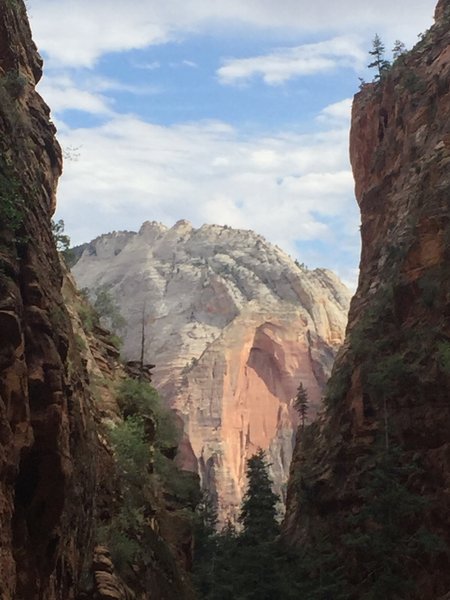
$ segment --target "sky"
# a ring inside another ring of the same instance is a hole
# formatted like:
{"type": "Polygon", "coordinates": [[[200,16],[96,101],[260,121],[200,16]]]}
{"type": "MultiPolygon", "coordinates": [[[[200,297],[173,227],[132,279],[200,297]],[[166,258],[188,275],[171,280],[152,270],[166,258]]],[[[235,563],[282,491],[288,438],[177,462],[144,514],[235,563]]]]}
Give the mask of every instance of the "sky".
{"type": "Polygon", "coordinates": [[[50,106],[65,158],[64,171],[59,186],[56,219],[62,219],[73,244],[79,244],[114,230],[137,230],[145,220],[157,220],[169,226],[184,218],[197,227],[211,222],[256,231],[310,268],[323,267],[332,269],[352,288],[356,283],[360,251],[359,218],[348,155],[348,138],[352,97],[357,91],[360,77],[369,82],[374,76],[367,68],[372,41],[377,32],[385,43],[387,58],[397,38],[411,48],[433,21],[434,0],[196,0],[28,0],[27,5],[35,42],[45,61],[44,76],[37,89],[50,106]]]}

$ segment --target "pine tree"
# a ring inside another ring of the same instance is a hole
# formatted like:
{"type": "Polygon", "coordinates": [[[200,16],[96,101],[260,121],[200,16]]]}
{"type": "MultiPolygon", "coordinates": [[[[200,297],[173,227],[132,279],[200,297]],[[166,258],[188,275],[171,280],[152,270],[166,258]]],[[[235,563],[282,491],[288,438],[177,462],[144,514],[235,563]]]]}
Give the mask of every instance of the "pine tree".
{"type": "Polygon", "coordinates": [[[272,483],[269,476],[268,471],[269,466],[266,460],[265,452],[260,448],[257,453],[247,460],[247,469],[246,473],[248,482],[247,490],[243,500],[239,521],[243,526],[243,535],[249,543],[256,543],[273,540],[278,531],[278,524],[276,518],[277,511],[276,506],[279,501],[279,497],[272,491],[272,483]]]}
{"type": "Polygon", "coordinates": [[[384,44],[382,42],[380,37],[376,34],[373,40],[372,45],[372,50],[368,53],[375,58],[368,66],[368,68],[377,68],[378,72],[376,79],[381,79],[384,73],[389,69],[390,65],[389,61],[384,58],[385,48],[384,44]]]}
{"type": "Polygon", "coordinates": [[[374,449],[374,454],[369,456],[367,462],[370,466],[362,481],[366,484],[360,493],[362,502],[359,512],[349,515],[347,519],[348,529],[352,532],[343,536],[342,540],[349,550],[364,558],[363,568],[366,572],[362,578],[358,597],[370,600],[377,600],[381,598],[416,598],[411,574],[414,568],[426,563],[431,557],[448,552],[442,540],[428,531],[423,522],[422,514],[427,504],[425,497],[410,489],[409,484],[410,480],[421,471],[419,465],[405,456],[400,447],[393,446],[388,451],[384,448],[374,449]]]}
{"type": "Polygon", "coordinates": [[[407,52],[405,44],[401,41],[400,40],[396,40],[394,44],[394,46],[392,50],[393,59],[396,60],[401,56],[407,52]]]}
{"type": "Polygon", "coordinates": [[[294,402],[294,408],[298,411],[300,418],[302,431],[304,430],[306,417],[309,407],[309,400],[307,391],[301,382],[300,382],[294,402]]]}

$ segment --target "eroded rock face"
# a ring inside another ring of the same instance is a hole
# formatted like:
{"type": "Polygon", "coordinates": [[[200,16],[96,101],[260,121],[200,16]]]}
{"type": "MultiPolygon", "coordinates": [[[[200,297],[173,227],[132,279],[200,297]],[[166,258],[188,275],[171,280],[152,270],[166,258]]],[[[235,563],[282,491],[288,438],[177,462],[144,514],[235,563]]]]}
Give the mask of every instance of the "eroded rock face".
{"type": "MultiPolygon", "coordinates": [[[[149,462],[140,482],[139,495],[140,508],[146,516],[137,533],[134,527],[127,530],[127,538],[139,549],[131,564],[122,558],[124,533],[121,529],[125,513],[124,504],[130,510],[129,490],[124,479],[111,438],[111,428],[123,423],[123,414],[119,406],[121,385],[125,380],[140,379],[143,384],[151,384],[151,364],[142,370],[133,364],[119,362],[119,352],[109,331],[92,322],[86,323],[85,317],[91,309],[83,295],[78,292],[73,279],[64,267],[63,296],[71,321],[77,346],[95,404],[91,410],[98,442],[92,449],[96,467],[95,510],[93,518],[96,525],[91,545],[84,547],[86,563],[77,600],[115,599],[120,600],[192,600],[194,595],[188,573],[192,565],[193,543],[193,512],[196,498],[199,494],[198,477],[190,473],[172,471],[172,481],[189,482],[190,495],[181,496],[155,475],[149,483],[149,474],[156,472],[155,465],[149,458],[155,455],[155,438],[158,429],[154,415],[149,412],[142,415],[145,425],[145,442],[148,446],[149,462]],[[104,546],[109,538],[110,547],[104,546]]],[[[171,457],[173,451],[165,449],[171,457]]]]}
{"type": "MultiPolygon", "coordinates": [[[[349,565],[349,577],[364,593],[364,578],[369,581],[371,575],[342,541],[351,530],[349,516],[355,517],[369,501],[365,486],[370,479],[370,457],[389,449],[399,449],[403,465],[419,465],[412,476],[401,482],[410,493],[428,498],[425,506],[408,525],[412,528],[422,525],[448,543],[450,528],[448,505],[450,490],[450,364],[445,357],[450,355],[450,213],[449,209],[450,119],[450,23],[448,2],[440,1],[436,13],[436,24],[412,51],[399,59],[379,84],[368,84],[354,98],[350,144],[351,157],[362,220],[362,250],[359,286],[351,305],[346,342],[336,361],[327,396],[328,411],[313,431],[315,437],[307,448],[299,443],[294,454],[285,526],[287,540],[311,545],[318,530],[331,539],[344,564],[349,565]],[[307,506],[298,486],[306,481],[315,500],[314,505],[307,506]]],[[[402,578],[413,580],[415,588],[407,597],[433,600],[446,594],[450,586],[448,562],[444,555],[433,561],[424,554],[414,562],[405,551],[402,578]]]]}
{"type": "Polygon", "coordinates": [[[157,365],[154,371],[154,385],[183,420],[185,435],[179,458],[183,466],[199,472],[205,487],[217,495],[221,516],[233,515],[240,502],[245,481],[245,459],[260,447],[268,450],[278,491],[283,492],[291,456],[296,417],[291,402],[301,379],[309,393],[311,402],[310,417],[316,413],[335,352],[342,340],[350,293],[330,271],[299,268],[287,255],[252,232],[210,225],[195,229],[185,220],[170,229],[158,223],[145,222],[138,234],[122,232],[105,235],[90,243],[73,269],[79,287],[97,288],[105,284],[117,301],[127,324],[124,334],[124,355],[131,359],[139,359],[143,322],[145,326],[145,359],[157,365]]]}
{"type": "Polygon", "coordinates": [[[94,438],[90,413],[90,398],[84,380],[84,373],[75,350],[69,319],[60,294],[62,278],[59,261],[51,233],[50,219],[55,206],[55,190],[61,170],[61,153],[54,136],[55,130],[49,119],[49,110],[34,88],[41,75],[42,62],[31,39],[24,4],[21,0],[0,0],[0,574],[0,596],[3,600],[45,598],[73,598],[90,539],[96,475],[92,449],[94,438]]]}

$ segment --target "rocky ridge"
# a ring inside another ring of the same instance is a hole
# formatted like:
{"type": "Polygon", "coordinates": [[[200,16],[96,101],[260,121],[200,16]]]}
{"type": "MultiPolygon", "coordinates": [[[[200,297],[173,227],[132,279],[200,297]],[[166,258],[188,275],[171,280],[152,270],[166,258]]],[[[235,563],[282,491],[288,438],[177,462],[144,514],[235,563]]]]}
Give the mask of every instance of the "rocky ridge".
{"type": "MultiPolygon", "coordinates": [[[[362,220],[362,248],[359,285],[351,304],[346,340],[338,356],[326,394],[327,413],[313,427],[307,440],[298,440],[292,465],[285,523],[285,539],[304,548],[313,548],[319,536],[330,541],[337,555],[338,565],[346,565],[347,581],[358,591],[345,597],[367,597],[377,573],[368,556],[365,563],[348,542],[351,535],[355,549],[363,547],[365,535],[387,540],[395,523],[377,522],[376,503],[396,487],[404,501],[417,502],[415,510],[403,505],[403,514],[398,513],[398,503],[391,506],[402,526],[392,551],[385,569],[396,569],[399,585],[411,584],[406,597],[432,600],[442,597],[450,590],[448,555],[443,549],[449,543],[450,451],[450,312],[450,214],[449,210],[450,114],[450,7],[448,1],[440,0],[436,10],[436,22],[412,51],[400,57],[378,83],[366,84],[353,102],[350,152],[362,220]],[[399,540],[406,532],[417,541],[425,529],[434,545],[417,554],[406,538],[399,540]],[[394,471],[384,472],[385,486],[369,494],[379,484],[380,466],[396,460],[394,471]]],[[[405,597],[391,589],[392,597],[405,597]]]]}
{"type": "Polygon", "coordinates": [[[138,359],[143,325],[145,329],[145,358],[155,364],[154,385],[183,421],[186,434],[179,457],[181,464],[199,473],[204,486],[216,496],[221,516],[233,515],[243,495],[245,459],[259,447],[268,450],[278,491],[282,492],[289,468],[296,420],[292,402],[300,379],[308,389],[311,401],[310,416],[314,415],[320,405],[322,392],[336,351],[342,341],[350,293],[330,271],[318,269],[312,271],[298,265],[283,252],[253,232],[212,225],[196,229],[187,221],[180,221],[170,228],[155,222],[145,222],[138,233],[118,232],[102,236],[86,246],[72,271],[79,286],[94,290],[104,286],[114,297],[127,324],[123,332],[125,358],[138,359]]]}

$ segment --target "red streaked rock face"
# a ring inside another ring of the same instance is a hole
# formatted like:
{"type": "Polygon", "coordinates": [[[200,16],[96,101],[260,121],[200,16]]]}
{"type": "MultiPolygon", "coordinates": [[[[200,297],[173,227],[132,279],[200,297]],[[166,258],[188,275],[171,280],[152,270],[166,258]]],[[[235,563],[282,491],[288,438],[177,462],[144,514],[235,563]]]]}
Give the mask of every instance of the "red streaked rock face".
{"type": "Polygon", "coordinates": [[[322,392],[336,351],[342,341],[350,293],[331,272],[318,269],[314,271],[299,267],[284,253],[253,232],[209,225],[196,229],[185,220],[169,229],[158,223],[145,223],[138,234],[124,232],[102,236],[89,245],[72,271],[80,287],[94,288],[100,284],[106,284],[115,296],[127,323],[124,345],[125,356],[133,359],[139,356],[142,316],[145,312],[146,360],[155,365],[153,383],[184,422],[185,435],[177,460],[186,468],[198,471],[206,488],[217,496],[220,518],[234,517],[240,503],[245,483],[245,460],[260,447],[268,451],[278,492],[284,494],[297,418],[291,402],[301,379],[309,391],[312,417],[320,404],[322,392]]]}

